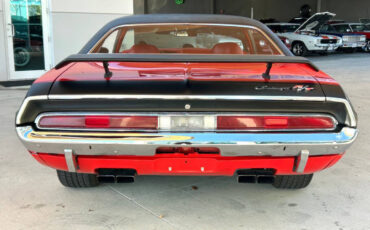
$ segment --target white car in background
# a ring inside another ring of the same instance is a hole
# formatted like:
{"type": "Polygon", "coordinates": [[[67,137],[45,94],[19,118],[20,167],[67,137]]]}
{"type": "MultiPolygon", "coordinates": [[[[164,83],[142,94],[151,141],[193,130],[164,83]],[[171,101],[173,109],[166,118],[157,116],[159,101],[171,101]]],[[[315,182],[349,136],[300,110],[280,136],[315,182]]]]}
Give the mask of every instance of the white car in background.
{"type": "Polygon", "coordinates": [[[321,54],[325,54],[336,50],[342,45],[342,39],[338,36],[322,34],[318,34],[319,29],[323,25],[336,15],[328,12],[324,12],[322,13],[317,13],[314,15],[301,25],[292,23],[270,23],[266,24],[271,30],[275,32],[278,36],[282,36],[288,38],[291,44],[291,50],[295,56],[306,56],[310,52],[316,52],[321,54]]]}

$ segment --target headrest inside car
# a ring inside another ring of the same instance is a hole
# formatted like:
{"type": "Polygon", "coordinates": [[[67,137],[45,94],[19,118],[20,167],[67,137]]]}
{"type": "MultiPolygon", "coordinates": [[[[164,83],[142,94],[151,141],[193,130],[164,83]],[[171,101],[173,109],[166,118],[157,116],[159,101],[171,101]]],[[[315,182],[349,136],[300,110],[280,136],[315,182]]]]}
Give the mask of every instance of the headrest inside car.
{"type": "Polygon", "coordinates": [[[229,42],[225,42],[227,43],[219,43],[217,44],[212,48],[212,52],[215,54],[243,54],[243,52],[242,50],[237,43],[229,42]]]}
{"type": "Polygon", "coordinates": [[[134,44],[129,50],[124,51],[124,53],[160,53],[159,49],[156,46],[144,43],[134,44]]]}

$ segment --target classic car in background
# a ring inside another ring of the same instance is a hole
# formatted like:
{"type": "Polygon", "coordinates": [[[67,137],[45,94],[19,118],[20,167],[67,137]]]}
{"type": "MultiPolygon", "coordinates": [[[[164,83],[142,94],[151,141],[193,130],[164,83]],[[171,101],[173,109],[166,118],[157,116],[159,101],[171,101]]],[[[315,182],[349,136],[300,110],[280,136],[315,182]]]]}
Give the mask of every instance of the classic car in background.
{"type": "MultiPolygon", "coordinates": [[[[339,84],[305,58],[294,56],[271,30],[259,22],[242,17],[218,15],[173,15],[138,15],[119,18],[109,23],[96,33],[78,54],[70,56],[33,83],[16,116],[16,129],[18,136],[31,155],[42,164],[56,169],[60,182],[67,187],[91,187],[103,182],[133,182],[136,175],[158,175],[237,176],[239,182],[250,183],[270,183],[279,188],[297,189],[306,187],[310,182],[314,173],[332,166],[339,160],[357,137],[357,118],[352,106],[339,84]],[[176,37],[166,46],[156,39],[158,34],[176,37]],[[192,47],[184,45],[201,34],[205,38],[211,38],[210,42],[193,40],[192,47]],[[213,36],[222,36],[224,42],[214,42],[213,36]],[[235,41],[241,41],[242,47],[235,41]]],[[[315,44],[329,45],[320,38],[310,35],[315,44]]]]}
{"type": "Polygon", "coordinates": [[[266,24],[273,32],[278,34],[287,33],[292,33],[296,31],[299,28],[300,24],[290,23],[283,23],[280,22],[276,23],[266,23],[266,24]]]}
{"type": "Polygon", "coordinates": [[[360,23],[364,24],[368,29],[369,31],[370,29],[369,30],[370,27],[370,19],[366,18],[362,18],[358,20],[360,21],[360,23]]]}
{"type": "Polygon", "coordinates": [[[345,21],[346,20],[338,19],[332,19],[327,22],[327,24],[333,25],[332,24],[344,23],[345,21]]]}
{"type": "MultiPolygon", "coordinates": [[[[293,28],[295,27],[295,23],[293,26],[285,25],[277,23],[274,23],[273,25],[272,23],[270,29],[272,29],[272,31],[276,33],[276,31],[280,31],[284,30],[288,31],[289,29],[289,31],[293,28]]],[[[282,42],[286,45],[289,50],[291,50],[291,44],[290,40],[286,37],[279,35],[281,36],[278,36],[282,42]]]]}
{"type": "Polygon", "coordinates": [[[352,33],[351,31],[346,30],[342,30],[336,26],[328,24],[324,24],[319,30],[319,34],[323,34],[327,35],[328,34],[337,36],[342,38],[342,45],[340,49],[345,51],[346,52],[354,52],[357,48],[366,49],[367,44],[366,40],[366,36],[364,35],[352,33]]]}
{"type": "Polygon", "coordinates": [[[283,36],[278,36],[282,42],[286,45],[288,49],[291,49],[291,43],[289,39],[283,36]]]}
{"type": "Polygon", "coordinates": [[[302,25],[298,24],[288,23],[267,23],[266,25],[274,32],[279,36],[283,36],[289,39],[291,46],[291,50],[295,56],[305,56],[309,54],[309,52],[316,52],[321,54],[325,54],[330,51],[334,51],[338,49],[342,44],[341,38],[333,35],[320,35],[316,32],[320,26],[328,20],[327,14],[331,13],[318,13],[313,16],[304,23],[302,25]]]}
{"type": "Polygon", "coordinates": [[[366,36],[366,45],[367,46],[363,47],[364,51],[369,52],[370,50],[370,24],[368,27],[366,24],[360,23],[336,23],[338,24],[333,24],[332,27],[337,31],[344,33],[344,32],[362,35],[366,36]]]}

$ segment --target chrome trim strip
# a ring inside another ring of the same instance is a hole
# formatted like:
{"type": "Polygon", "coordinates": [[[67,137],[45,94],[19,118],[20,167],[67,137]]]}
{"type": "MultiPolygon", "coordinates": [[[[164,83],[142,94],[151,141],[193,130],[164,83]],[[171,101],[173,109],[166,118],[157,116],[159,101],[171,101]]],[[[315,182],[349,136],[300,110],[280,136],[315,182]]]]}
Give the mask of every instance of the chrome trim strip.
{"type": "Polygon", "coordinates": [[[77,164],[76,159],[75,157],[72,149],[65,149],[64,152],[66,162],[67,166],[69,172],[76,172],[77,164]]]}
{"type": "Polygon", "coordinates": [[[34,96],[26,97],[21,106],[17,114],[16,119],[16,125],[21,124],[21,120],[20,120],[24,112],[27,107],[29,102],[35,100],[47,100],[48,98],[48,96],[46,95],[41,95],[37,96],[34,96]]]}
{"type": "Polygon", "coordinates": [[[299,173],[303,173],[305,169],[309,156],[310,152],[307,150],[302,150],[299,154],[297,158],[296,167],[296,172],[299,173]]]}
{"type": "Polygon", "coordinates": [[[43,131],[41,132],[33,130],[31,126],[16,128],[18,136],[26,148],[31,151],[45,153],[63,154],[65,149],[73,149],[74,155],[122,155],[153,156],[158,147],[215,147],[220,149],[221,155],[226,156],[298,156],[302,150],[308,150],[311,155],[319,155],[338,154],[346,151],[356,138],[358,132],[357,129],[345,127],[340,132],[320,133],[216,133],[212,132],[176,133],[157,133],[153,134],[143,133],[110,133],[98,132],[94,133],[90,132],[53,132],[43,131]]]}
{"type": "Polygon", "coordinates": [[[356,127],[357,125],[357,123],[354,111],[350,103],[347,99],[341,98],[332,97],[328,97],[325,99],[329,102],[334,102],[343,103],[345,106],[347,110],[349,119],[349,123],[351,127],[356,127]]]}
{"type": "Polygon", "coordinates": [[[67,99],[65,100],[78,99],[149,99],[172,100],[265,100],[272,101],[270,100],[283,101],[320,101],[324,102],[326,97],[311,97],[299,96],[295,97],[289,96],[254,96],[232,95],[143,95],[139,94],[121,95],[109,94],[99,95],[98,94],[94,95],[61,95],[55,94],[57,95],[50,95],[47,97],[51,100],[62,100],[67,99]]]}
{"type": "MultiPolygon", "coordinates": [[[[298,117],[302,116],[307,117],[326,117],[331,119],[334,125],[334,128],[322,129],[279,129],[269,130],[251,129],[241,130],[243,129],[233,130],[218,130],[216,126],[214,129],[206,129],[192,130],[188,132],[216,132],[214,131],[223,132],[288,132],[292,132],[297,131],[301,132],[306,131],[330,131],[335,130],[338,124],[337,120],[332,116],[327,114],[323,114],[297,113],[296,114],[290,113],[227,113],[222,112],[220,113],[215,112],[211,113],[210,112],[206,113],[198,112],[191,113],[187,112],[168,112],[158,113],[144,112],[122,113],[118,112],[116,113],[110,112],[106,113],[102,112],[88,112],[84,113],[80,112],[48,112],[40,114],[36,117],[35,122],[36,127],[40,130],[53,130],[96,131],[101,131],[108,132],[106,131],[135,132],[171,132],[171,130],[164,129],[160,129],[161,126],[159,117],[162,116],[213,116],[216,121],[218,116],[279,116],[298,117]],[[110,116],[158,116],[158,130],[138,129],[108,129],[104,128],[102,129],[80,128],[59,128],[55,127],[47,128],[40,127],[39,124],[40,120],[44,117],[55,116],[101,116],[99,115],[110,116]]],[[[175,131],[178,132],[186,132],[184,131],[175,131]]]]}
{"type": "Polygon", "coordinates": [[[31,96],[26,98],[23,103],[17,115],[16,120],[16,124],[18,125],[22,124],[20,120],[23,114],[25,109],[30,101],[35,100],[66,100],[89,99],[149,99],[172,100],[248,100],[287,101],[313,101],[326,102],[324,101],[343,103],[347,109],[349,120],[348,125],[352,127],[356,127],[357,123],[354,111],[349,101],[343,98],[327,97],[312,97],[298,96],[294,97],[290,96],[259,96],[225,95],[132,95],[108,95],[51,95],[31,96]]]}
{"type": "Polygon", "coordinates": [[[94,46],[87,53],[91,53],[100,46],[103,41],[112,33],[116,30],[117,30],[123,27],[143,26],[162,25],[204,25],[215,26],[234,27],[238,27],[245,28],[254,29],[258,31],[274,46],[276,50],[280,52],[280,55],[284,55],[284,53],[268,35],[262,30],[261,29],[254,26],[245,25],[231,24],[227,24],[207,23],[144,23],[140,24],[130,24],[120,25],[112,28],[105,34],[100,38],[98,42],[96,42],[94,46]]]}

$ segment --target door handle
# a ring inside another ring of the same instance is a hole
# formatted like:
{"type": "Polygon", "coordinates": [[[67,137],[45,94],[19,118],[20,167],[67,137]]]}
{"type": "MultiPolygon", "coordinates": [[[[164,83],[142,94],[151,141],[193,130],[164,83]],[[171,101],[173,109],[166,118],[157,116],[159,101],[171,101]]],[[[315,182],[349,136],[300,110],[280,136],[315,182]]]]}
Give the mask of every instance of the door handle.
{"type": "Polygon", "coordinates": [[[8,23],[8,27],[9,25],[11,30],[11,35],[8,36],[10,37],[14,37],[15,35],[15,28],[14,24],[10,23],[8,23]]]}

